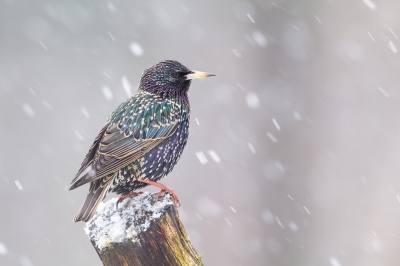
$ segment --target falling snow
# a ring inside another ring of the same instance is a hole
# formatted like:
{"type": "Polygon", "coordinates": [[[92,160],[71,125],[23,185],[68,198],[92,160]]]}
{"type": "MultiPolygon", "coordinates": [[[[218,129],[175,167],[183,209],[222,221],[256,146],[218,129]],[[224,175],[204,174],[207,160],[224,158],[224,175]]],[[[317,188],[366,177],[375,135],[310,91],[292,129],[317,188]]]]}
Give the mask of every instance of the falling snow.
{"type": "Polygon", "coordinates": [[[398,37],[395,32],[394,32],[392,28],[389,27],[389,30],[395,38],[396,39],[398,39],[398,37]]]}
{"type": "Polygon", "coordinates": [[[373,41],[375,42],[375,40],[370,32],[367,32],[370,37],[372,40],[373,41]]]}
{"type": "Polygon", "coordinates": [[[47,51],[48,49],[44,43],[42,42],[40,42],[41,46],[47,51]]]}
{"type": "Polygon", "coordinates": [[[252,33],[252,37],[257,44],[258,46],[262,47],[266,47],[268,43],[268,41],[266,37],[265,38],[264,34],[259,31],[253,31],[252,33]]]}
{"type": "Polygon", "coordinates": [[[81,133],[77,130],[75,130],[74,133],[77,138],[81,141],[85,140],[84,139],[84,138],[81,133]]]}
{"type": "Polygon", "coordinates": [[[22,108],[23,110],[28,116],[33,117],[35,116],[35,112],[34,110],[29,104],[25,103],[23,105],[22,103],[22,108]]]}
{"type": "Polygon", "coordinates": [[[294,118],[298,121],[301,121],[302,120],[302,116],[296,111],[294,111],[293,114],[294,118]]]}
{"type": "Polygon", "coordinates": [[[332,266],[341,266],[341,265],[337,259],[333,257],[332,256],[329,260],[329,261],[331,265],[332,266]]]}
{"type": "Polygon", "coordinates": [[[48,103],[47,101],[44,101],[42,102],[45,107],[49,110],[52,111],[53,110],[53,106],[48,103]]]}
{"type": "Polygon", "coordinates": [[[237,49],[233,49],[232,51],[236,56],[237,57],[239,58],[242,57],[242,56],[237,49]]]}
{"type": "Polygon", "coordinates": [[[266,134],[271,141],[275,143],[279,141],[277,139],[271,132],[267,132],[266,134]]]}
{"type": "Polygon", "coordinates": [[[247,14],[248,19],[249,18],[252,23],[255,23],[254,19],[252,17],[248,12],[247,14]]]}
{"type": "Polygon", "coordinates": [[[111,90],[108,86],[103,86],[102,88],[102,92],[104,96],[107,100],[111,100],[115,97],[114,96],[111,90]]]}
{"type": "Polygon", "coordinates": [[[204,153],[200,151],[201,152],[196,152],[195,154],[200,162],[200,163],[204,165],[205,164],[209,161],[208,160],[204,153]]]}
{"type": "Polygon", "coordinates": [[[36,93],[30,86],[28,89],[32,95],[36,95],[36,93]]]}
{"type": "Polygon", "coordinates": [[[289,222],[288,227],[289,225],[289,227],[292,231],[296,232],[300,229],[299,228],[297,224],[293,222],[289,222]]]}
{"type": "Polygon", "coordinates": [[[261,216],[264,222],[269,225],[273,224],[275,220],[274,215],[270,212],[272,211],[267,210],[263,210],[261,213],[261,216]]]}
{"type": "Polygon", "coordinates": [[[272,120],[272,121],[275,126],[276,127],[279,132],[281,129],[278,123],[275,119],[274,117],[272,120]]]}
{"type": "Polygon", "coordinates": [[[116,8],[112,2],[107,2],[107,7],[111,12],[115,13],[117,11],[116,8]]]}
{"type": "Polygon", "coordinates": [[[217,153],[213,150],[209,150],[208,153],[213,160],[217,163],[220,163],[221,161],[221,160],[217,153]]]}
{"type": "Polygon", "coordinates": [[[208,197],[203,196],[197,200],[196,201],[196,205],[197,209],[202,216],[205,217],[217,217],[221,215],[223,211],[223,209],[220,205],[220,204],[208,197]]]}
{"type": "Polygon", "coordinates": [[[257,95],[258,94],[256,94],[252,92],[251,92],[246,95],[246,101],[248,105],[251,109],[257,109],[259,107],[260,103],[260,101],[257,95]]]}
{"type": "Polygon", "coordinates": [[[226,217],[224,217],[224,219],[229,226],[230,226],[231,228],[232,224],[228,218],[226,217]]]}
{"type": "Polygon", "coordinates": [[[281,163],[282,162],[276,161],[275,160],[275,164],[278,169],[283,173],[285,172],[285,168],[284,167],[281,163]]]}
{"type": "Polygon", "coordinates": [[[20,264],[23,266],[33,266],[33,264],[29,258],[27,256],[23,255],[24,256],[21,256],[20,260],[20,264]]]}
{"type": "Polygon", "coordinates": [[[81,107],[81,111],[85,118],[89,119],[90,118],[90,114],[86,108],[85,107],[81,107]]]}
{"type": "Polygon", "coordinates": [[[130,51],[137,57],[139,57],[143,56],[144,52],[143,48],[142,47],[139,43],[135,42],[132,42],[129,47],[130,51]]]}
{"type": "Polygon", "coordinates": [[[114,37],[111,33],[112,32],[108,32],[109,35],[111,39],[115,42],[115,38],[114,37]]]}
{"type": "Polygon", "coordinates": [[[16,180],[14,182],[17,187],[19,190],[23,190],[23,186],[21,185],[20,181],[16,180]]]}
{"type": "Polygon", "coordinates": [[[255,154],[256,152],[256,151],[252,144],[249,142],[248,145],[249,148],[252,153],[255,154]]]}
{"type": "Polygon", "coordinates": [[[375,10],[376,8],[376,4],[371,0],[361,0],[366,4],[364,5],[368,5],[366,6],[372,10],[375,10]]]}
{"type": "Polygon", "coordinates": [[[389,40],[388,47],[392,52],[396,54],[397,52],[398,54],[398,50],[397,48],[391,40],[389,40]]]}
{"type": "Polygon", "coordinates": [[[386,98],[390,98],[390,96],[388,92],[383,88],[380,86],[379,85],[378,89],[386,98]]]}
{"type": "Polygon", "coordinates": [[[128,97],[131,97],[132,95],[132,87],[129,81],[126,76],[123,76],[121,80],[123,87],[128,97]]]}
{"type": "Polygon", "coordinates": [[[243,91],[247,91],[246,90],[241,84],[237,82],[238,83],[236,83],[239,88],[243,91]]]}
{"type": "Polygon", "coordinates": [[[278,216],[275,216],[275,219],[277,223],[281,228],[285,228],[281,221],[280,220],[278,216]]]}
{"type": "Polygon", "coordinates": [[[5,244],[1,242],[0,243],[0,255],[4,255],[3,256],[7,254],[8,252],[8,250],[5,244]]]}

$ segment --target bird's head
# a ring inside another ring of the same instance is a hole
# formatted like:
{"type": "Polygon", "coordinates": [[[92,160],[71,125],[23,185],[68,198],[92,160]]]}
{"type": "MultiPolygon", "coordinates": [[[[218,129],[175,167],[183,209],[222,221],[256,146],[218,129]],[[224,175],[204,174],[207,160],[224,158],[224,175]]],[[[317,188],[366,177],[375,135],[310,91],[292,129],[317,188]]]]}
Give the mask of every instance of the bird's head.
{"type": "Polygon", "coordinates": [[[178,62],[173,60],[166,60],[160,62],[145,70],[142,75],[140,82],[140,88],[147,91],[163,96],[168,96],[181,98],[182,96],[187,97],[186,95],[191,83],[191,79],[211,77],[216,75],[209,73],[197,71],[193,71],[189,69],[185,66],[178,62]]]}

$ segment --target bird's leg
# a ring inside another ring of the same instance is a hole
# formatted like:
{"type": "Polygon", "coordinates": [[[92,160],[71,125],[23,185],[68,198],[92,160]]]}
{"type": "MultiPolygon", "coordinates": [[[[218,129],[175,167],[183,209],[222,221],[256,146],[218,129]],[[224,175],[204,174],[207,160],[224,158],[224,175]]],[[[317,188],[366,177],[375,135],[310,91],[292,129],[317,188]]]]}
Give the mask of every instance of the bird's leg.
{"type": "Polygon", "coordinates": [[[143,192],[141,191],[137,192],[133,191],[129,193],[121,196],[120,197],[117,202],[116,204],[116,208],[118,212],[118,204],[125,200],[127,198],[131,198],[137,196],[141,194],[143,194],[143,192]]]}
{"type": "Polygon", "coordinates": [[[161,189],[162,190],[155,194],[154,195],[154,196],[157,200],[158,198],[158,197],[166,193],[166,192],[172,195],[174,202],[177,207],[179,207],[181,203],[178,197],[174,192],[174,190],[165,185],[154,181],[142,179],[138,179],[138,181],[151,185],[155,186],[161,189]]]}

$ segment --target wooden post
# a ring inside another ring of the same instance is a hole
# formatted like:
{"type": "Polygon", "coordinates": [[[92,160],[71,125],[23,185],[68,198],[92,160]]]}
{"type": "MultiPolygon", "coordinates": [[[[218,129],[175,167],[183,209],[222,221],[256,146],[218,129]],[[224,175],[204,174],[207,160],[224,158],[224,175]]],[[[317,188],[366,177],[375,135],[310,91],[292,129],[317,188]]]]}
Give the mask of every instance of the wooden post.
{"type": "Polygon", "coordinates": [[[131,199],[127,199],[119,205],[119,211],[116,210],[115,204],[118,199],[112,199],[98,208],[97,212],[90,222],[86,226],[85,230],[101,260],[105,266],[166,266],[174,265],[178,266],[195,265],[204,265],[199,254],[195,250],[192,246],[186,233],[171,196],[167,194],[156,201],[151,193],[145,193],[131,199]]]}

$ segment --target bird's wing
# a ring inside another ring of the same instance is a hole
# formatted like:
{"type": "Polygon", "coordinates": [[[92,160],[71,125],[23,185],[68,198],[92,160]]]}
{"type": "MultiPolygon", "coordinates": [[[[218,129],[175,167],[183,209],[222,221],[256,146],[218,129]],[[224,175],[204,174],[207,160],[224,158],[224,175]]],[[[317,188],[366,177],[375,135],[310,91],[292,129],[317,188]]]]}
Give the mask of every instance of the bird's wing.
{"type": "Polygon", "coordinates": [[[101,140],[105,133],[110,123],[109,121],[108,123],[106,123],[94,140],[92,145],[89,150],[85,158],[82,163],[80,168],[77,173],[75,177],[72,181],[71,184],[75,183],[77,179],[86,168],[90,165],[91,165],[94,159],[101,140]]]}
{"type": "Polygon", "coordinates": [[[143,112],[135,116],[131,116],[127,120],[125,115],[124,119],[114,124],[107,129],[102,137],[97,150],[96,157],[91,164],[82,170],[80,170],[69,188],[70,190],[117,171],[136,160],[168,138],[175,132],[178,127],[179,120],[176,116],[176,110],[174,111],[174,106],[168,106],[165,109],[165,103],[162,103],[150,110],[154,115],[150,117],[149,113],[143,112]]]}

